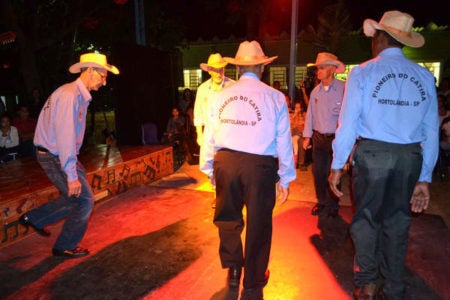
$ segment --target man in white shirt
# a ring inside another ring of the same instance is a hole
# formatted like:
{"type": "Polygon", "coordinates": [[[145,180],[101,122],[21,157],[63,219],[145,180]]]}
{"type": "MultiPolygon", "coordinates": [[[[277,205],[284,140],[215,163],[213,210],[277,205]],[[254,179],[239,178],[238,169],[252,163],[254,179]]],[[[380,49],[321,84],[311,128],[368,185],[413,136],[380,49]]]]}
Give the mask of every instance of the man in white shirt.
{"type": "Polygon", "coordinates": [[[257,41],[245,41],[240,45],[235,58],[224,58],[229,62],[237,66],[240,78],[236,83],[222,91],[214,101],[208,110],[209,122],[205,132],[204,144],[201,148],[200,169],[209,176],[216,185],[217,204],[215,211],[214,222],[219,230],[220,243],[219,254],[223,268],[228,268],[228,285],[232,288],[239,287],[242,266],[244,270],[242,299],[263,299],[263,288],[267,284],[269,275],[267,268],[270,254],[272,230],[272,213],[276,200],[276,194],[279,193],[279,204],[285,202],[289,192],[289,183],[296,178],[292,150],[289,116],[283,93],[274,89],[260,81],[265,66],[278,57],[266,57],[257,41]],[[242,209],[245,204],[247,210],[245,252],[244,256],[241,234],[244,227],[242,209]],[[278,181],[278,191],[275,188],[278,181]]]}
{"type": "Polygon", "coordinates": [[[205,126],[207,126],[207,109],[208,105],[220,90],[221,90],[235,82],[224,75],[225,67],[228,64],[218,52],[210,55],[207,63],[200,64],[201,69],[207,72],[211,77],[200,85],[197,91],[194,109],[194,126],[196,127],[197,137],[197,142],[200,147],[203,143],[203,134],[205,126]]]}

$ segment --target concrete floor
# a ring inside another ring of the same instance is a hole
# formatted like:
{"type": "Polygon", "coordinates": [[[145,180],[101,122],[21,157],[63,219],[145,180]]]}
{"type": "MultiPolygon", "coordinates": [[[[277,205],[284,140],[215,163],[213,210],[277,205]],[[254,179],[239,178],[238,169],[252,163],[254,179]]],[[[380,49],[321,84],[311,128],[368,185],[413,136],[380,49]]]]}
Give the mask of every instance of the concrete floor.
{"type": "MultiPolygon", "coordinates": [[[[234,294],[225,288],[225,271],[221,269],[217,253],[218,243],[217,232],[212,222],[213,211],[210,206],[214,194],[207,180],[198,170],[198,166],[184,165],[178,172],[148,186],[142,186],[96,205],[82,246],[91,249],[91,256],[75,260],[62,260],[50,256],[50,249],[61,227],[60,223],[50,227],[53,234],[49,239],[34,235],[0,249],[0,298],[9,299],[217,299],[233,299],[234,294]],[[174,268],[174,272],[163,278],[166,269],[174,268]]],[[[351,285],[351,244],[345,232],[352,214],[348,192],[341,202],[342,207],[339,219],[342,237],[333,241],[331,248],[324,244],[324,234],[319,230],[316,217],[311,216],[310,211],[316,201],[310,171],[298,173],[298,179],[291,187],[290,199],[284,205],[275,207],[274,218],[273,244],[270,263],[271,275],[269,285],[264,289],[265,299],[295,300],[300,299],[350,299],[351,285]]],[[[415,275],[408,277],[409,288],[415,296],[407,299],[450,299],[450,280],[447,274],[450,267],[450,234],[445,224],[439,226],[439,222],[427,224],[421,223],[415,226],[408,263],[408,270],[415,275]],[[438,239],[438,251],[431,252],[426,243],[435,243],[438,239]],[[424,237],[434,237],[433,242],[424,241],[424,237]]],[[[440,209],[448,206],[448,183],[437,183],[432,187],[435,199],[428,212],[440,215],[447,223],[449,219],[448,210],[440,209]]]]}

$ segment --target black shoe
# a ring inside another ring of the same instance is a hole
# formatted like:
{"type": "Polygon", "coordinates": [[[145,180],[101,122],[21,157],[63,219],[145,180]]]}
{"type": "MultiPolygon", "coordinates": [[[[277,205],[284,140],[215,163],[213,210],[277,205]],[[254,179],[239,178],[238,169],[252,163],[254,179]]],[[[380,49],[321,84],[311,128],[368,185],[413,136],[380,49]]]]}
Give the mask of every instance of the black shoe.
{"type": "Polygon", "coordinates": [[[316,204],[312,209],[311,214],[315,216],[319,215],[323,210],[324,210],[325,206],[321,204],[316,204]]]}
{"type": "Polygon", "coordinates": [[[355,300],[374,300],[383,299],[378,297],[379,296],[378,294],[377,287],[375,283],[373,283],[360,287],[356,287],[354,290],[353,295],[355,300]]]}
{"type": "Polygon", "coordinates": [[[71,258],[77,258],[89,255],[89,250],[78,247],[72,250],[60,250],[53,248],[52,250],[53,256],[57,256],[71,258]]]}
{"type": "Polygon", "coordinates": [[[51,235],[50,231],[49,231],[45,228],[39,228],[32,224],[26,214],[24,214],[19,218],[18,222],[22,225],[26,227],[26,228],[31,227],[39,234],[47,237],[51,235]]]}
{"type": "Polygon", "coordinates": [[[242,268],[240,267],[230,267],[228,271],[228,276],[227,278],[228,286],[232,288],[237,288],[239,285],[241,276],[242,268]]]}

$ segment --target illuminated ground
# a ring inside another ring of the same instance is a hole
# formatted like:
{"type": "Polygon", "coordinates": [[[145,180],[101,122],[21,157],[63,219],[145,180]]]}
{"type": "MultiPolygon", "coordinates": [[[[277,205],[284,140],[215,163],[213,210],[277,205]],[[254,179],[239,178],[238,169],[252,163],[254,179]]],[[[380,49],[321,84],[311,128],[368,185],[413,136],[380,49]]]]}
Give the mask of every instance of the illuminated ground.
{"type": "MultiPolygon", "coordinates": [[[[9,246],[0,249],[0,297],[8,299],[233,299],[234,293],[225,289],[224,280],[226,272],[221,269],[217,253],[217,234],[212,222],[213,210],[209,207],[214,194],[195,166],[186,165],[175,174],[151,185],[135,189],[96,206],[83,245],[91,250],[92,255],[82,259],[65,261],[48,255],[56,234],[46,240],[35,234],[9,246]]],[[[291,187],[291,198],[284,206],[277,206],[274,212],[274,224],[273,245],[270,264],[271,278],[265,290],[265,299],[289,300],[294,299],[350,299],[352,247],[346,231],[352,213],[348,197],[342,200],[341,218],[321,220],[319,230],[317,218],[309,214],[315,200],[310,172],[299,172],[299,181],[291,187]]],[[[447,275],[450,268],[449,256],[450,242],[449,231],[440,217],[433,215],[426,215],[415,219],[412,227],[407,269],[408,299],[450,299],[450,281],[447,275]]],[[[55,234],[60,230],[61,223],[50,228],[55,234]]],[[[437,211],[436,205],[431,208],[431,212],[437,211]]],[[[441,194],[439,189],[433,193],[441,194]]]]}

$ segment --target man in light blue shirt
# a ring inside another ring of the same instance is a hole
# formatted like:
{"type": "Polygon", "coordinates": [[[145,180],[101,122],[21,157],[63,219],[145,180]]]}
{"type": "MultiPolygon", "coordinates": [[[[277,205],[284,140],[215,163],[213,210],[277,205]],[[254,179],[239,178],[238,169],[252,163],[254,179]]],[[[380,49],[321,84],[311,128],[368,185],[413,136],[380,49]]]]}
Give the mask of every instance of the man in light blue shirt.
{"type": "Polygon", "coordinates": [[[333,77],[335,73],[341,73],[345,71],[345,66],[334,54],[323,52],[318,54],[315,64],[317,68],[317,78],[321,81],[311,92],[305,120],[305,125],[303,133],[303,148],[306,150],[309,146],[312,137],[312,157],[313,161],[312,170],[316,195],[318,203],[312,208],[312,215],[318,215],[321,217],[336,216],[338,212],[338,200],[332,193],[329,188],[328,181],[328,176],[331,165],[332,157],[332,149],[331,145],[335,132],[344,92],[345,83],[333,77]]]}
{"type": "Polygon", "coordinates": [[[330,187],[339,196],[343,196],[338,187],[343,167],[356,143],[355,149],[351,159],[353,180],[353,197],[356,210],[350,229],[355,248],[354,273],[355,289],[354,294],[356,299],[376,299],[380,272],[385,281],[382,290],[387,299],[404,299],[403,272],[406,254],[409,228],[411,223],[411,211],[420,212],[427,208],[430,196],[428,186],[438,154],[438,119],[436,91],[433,75],[429,71],[406,58],[402,52],[403,46],[420,47],[424,44],[424,38],[419,34],[412,31],[413,18],[408,14],[397,11],[390,11],[385,13],[379,23],[369,19],[364,21],[364,33],[372,38],[372,50],[374,58],[354,68],[349,75],[335,139],[333,143],[334,156],[330,178],[330,187]]]}
{"type": "Polygon", "coordinates": [[[228,62],[236,65],[241,78],[232,85],[223,89],[214,100],[208,111],[209,120],[205,130],[204,144],[201,148],[200,169],[216,182],[216,196],[217,200],[214,221],[219,230],[220,243],[219,254],[223,268],[228,268],[228,285],[233,288],[239,287],[242,267],[244,267],[244,274],[242,299],[263,299],[263,287],[267,284],[269,274],[267,269],[271,246],[272,224],[272,213],[276,198],[276,184],[278,180],[279,204],[287,200],[289,183],[296,177],[292,152],[290,125],[288,111],[283,94],[260,81],[264,66],[277,58],[265,56],[258,42],[254,41],[240,44],[235,58],[225,58],[228,62]],[[247,211],[247,221],[245,247],[245,258],[240,234],[244,227],[242,209],[245,204],[247,211]]]}
{"type": "Polygon", "coordinates": [[[37,160],[53,184],[57,187],[61,194],[58,198],[26,213],[19,220],[23,225],[33,227],[40,235],[49,236],[50,232],[46,229],[47,225],[53,224],[61,219],[66,218],[63,228],[53,247],[53,255],[71,258],[81,257],[90,254],[87,249],[82,248],[78,245],[85,233],[88,221],[94,202],[94,197],[84,169],[77,157],[84,138],[87,109],[92,98],[90,92],[92,90],[96,91],[102,86],[106,85],[107,72],[119,73],[117,68],[108,64],[104,55],[97,53],[87,53],[80,56],[80,62],[73,65],[68,69],[72,73],[81,73],[78,79],[60,87],[51,94],[40,113],[35,133],[34,142],[37,149],[37,160]]]}

